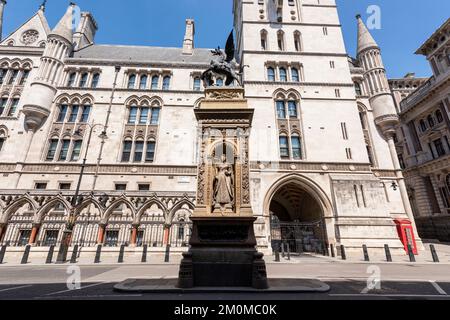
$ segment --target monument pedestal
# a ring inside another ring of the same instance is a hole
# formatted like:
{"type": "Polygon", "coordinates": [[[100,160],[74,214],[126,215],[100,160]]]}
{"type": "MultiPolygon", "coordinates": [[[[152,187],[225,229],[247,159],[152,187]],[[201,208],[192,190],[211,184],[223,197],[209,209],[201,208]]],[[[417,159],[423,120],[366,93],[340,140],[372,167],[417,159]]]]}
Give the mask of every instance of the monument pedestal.
{"type": "Polygon", "coordinates": [[[205,98],[194,111],[201,131],[198,177],[197,198],[196,208],[191,218],[193,225],[189,251],[184,254],[180,267],[178,288],[209,287],[251,287],[259,289],[268,289],[265,264],[262,254],[255,249],[257,244],[253,226],[256,219],[253,215],[250,200],[249,179],[249,136],[254,110],[248,107],[243,88],[237,87],[211,87],[205,89],[205,98]]]}

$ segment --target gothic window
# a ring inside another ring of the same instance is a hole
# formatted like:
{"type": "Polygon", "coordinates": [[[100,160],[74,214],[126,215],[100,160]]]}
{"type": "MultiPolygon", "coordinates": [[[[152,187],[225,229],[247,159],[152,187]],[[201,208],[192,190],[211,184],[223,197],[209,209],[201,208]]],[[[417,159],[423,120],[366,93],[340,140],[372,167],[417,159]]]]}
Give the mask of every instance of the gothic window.
{"type": "Polygon", "coordinates": [[[83,107],[81,116],[80,121],[82,123],[87,123],[87,121],[88,121],[91,108],[91,106],[89,105],[84,105],[83,107]]]}
{"type": "Polygon", "coordinates": [[[300,81],[298,69],[296,68],[291,68],[291,73],[292,81],[294,82],[298,82],[300,81]]]}
{"type": "Polygon", "coordinates": [[[165,90],[169,90],[170,88],[171,77],[169,76],[165,76],[163,79],[163,85],[162,89],[165,90]]]}
{"type": "Polygon", "coordinates": [[[152,162],[154,161],[155,151],[155,145],[156,145],[154,141],[148,141],[147,144],[146,158],[145,161],[148,162],[152,162]]]}
{"type": "Polygon", "coordinates": [[[299,52],[302,51],[301,33],[297,31],[295,32],[294,33],[294,43],[295,51],[299,52]]]}
{"type": "Polygon", "coordinates": [[[8,100],[8,97],[4,97],[0,99],[0,116],[1,116],[6,108],[8,100]]]}
{"type": "Polygon", "coordinates": [[[68,105],[61,105],[59,108],[59,112],[57,120],[57,122],[64,122],[64,120],[65,120],[68,108],[68,105]]]}
{"type": "Polygon", "coordinates": [[[148,76],[146,75],[142,75],[140,79],[140,83],[139,87],[141,90],[146,89],[148,76]]]}
{"type": "Polygon", "coordinates": [[[137,106],[132,106],[129,111],[128,123],[130,124],[134,124],[136,123],[138,108],[137,106]]]}
{"type": "Polygon", "coordinates": [[[277,41],[278,49],[279,51],[283,51],[285,50],[284,37],[284,32],[280,30],[277,34],[277,41]]]}
{"type": "Polygon", "coordinates": [[[156,75],[152,77],[152,81],[151,88],[152,90],[156,90],[158,89],[159,81],[159,77],[160,76],[156,75]]]}
{"type": "Polygon", "coordinates": [[[196,91],[200,91],[201,89],[201,81],[200,77],[195,77],[194,80],[194,90],[196,91]]]}
{"type": "Polygon", "coordinates": [[[8,69],[6,68],[4,68],[0,70],[0,84],[3,84],[4,80],[5,79],[8,72],[8,69]]]}
{"type": "Polygon", "coordinates": [[[62,142],[60,151],[59,156],[59,161],[63,161],[67,160],[68,153],[70,145],[70,140],[66,139],[65,138],[62,142]]]}
{"type": "Polygon", "coordinates": [[[97,73],[93,75],[92,83],[91,84],[91,88],[97,88],[99,83],[100,75],[101,74],[97,73]]]}
{"type": "Polygon", "coordinates": [[[262,30],[261,33],[261,50],[266,50],[268,49],[267,44],[268,44],[267,37],[267,32],[266,30],[262,30]]]}
{"type": "Polygon", "coordinates": [[[80,105],[73,105],[71,108],[71,110],[68,121],[69,123],[73,123],[76,122],[77,118],[78,118],[79,106],[80,105]]]}
{"type": "Polygon", "coordinates": [[[422,118],[420,121],[420,128],[422,132],[425,132],[427,130],[427,126],[424,120],[422,118]]]}
{"type": "Polygon", "coordinates": [[[299,160],[301,159],[301,144],[300,137],[296,135],[295,135],[291,137],[292,153],[294,159],[299,160]]]}
{"type": "Polygon", "coordinates": [[[13,117],[15,115],[19,101],[19,98],[16,98],[12,99],[12,102],[8,112],[8,116],[11,117],[13,117]]]}
{"type": "Polygon", "coordinates": [[[287,73],[285,68],[283,67],[279,69],[280,77],[280,81],[285,82],[287,81],[287,73]]]}
{"type": "Polygon", "coordinates": [[[433,128],[435,126],[435,122],[432,116],[430,114],[427,118],[428,123],[431,128],[433,128]]]}
{"type": "MultiPolygon", "coordinates": [[[[373,152],[369,130],[368,122],[367,118],[367,114],[363,107],[358,108],[360,120],[362,126],[364,137],[365,142],[366,144],[366,148],[367,154],[369,161],[369,162],[373,167],[375,164],[375,160],[373,152]]],[[[350,151],[350,157],[351,155],[351,149],[350,151]]]]}
{"type": "Polygon", "coordinates": [[[354,82],[354,86],[355,90],[357,96],[361,96],[362,95],[362,91],[360,83],[356,82],[354,82]]]}
{"type": "Polygon", "coordinates": [[[54,156],[55,157],[58,144],[58,139],[51,139],[48,150],[46,160],[50,161],[54,160],[54,156]]]}
{"type": "Polygon", "coordinates": [[[281,158],[289,158],[289,148],[288,137],[283,135],[279,137],[280,153],[281,158]]]}
{"type": "Polygon", "coordinates": [[[24,70],[21,77],[19,84],[20,85],[24,85],[26,82],[29,76],[30,70],[24,70]]]}
{"type": "Polygon", "coordinates": [[[19,73],[19,70],[13,70],[11,77],[9,78],[8,85],[13,85],[15,82],[19,73]]]}
{"type": "Polygon", "coordinates": [[[400,154],[399,153],[398,158],[401,169],[405,170],[404,169],[406,168],[403,156],[404,155],[400,154]]]}
{"type": "Polygon", "coordinates": [[[440,157],[445,155],[445,151],[444,146],[441,139],[438,139],[433,142],[437,152],[438,156],[440,157]]]}
{"type": "Polygon", "coordinates": [[[135,74],[131,74],[128,79],[128,83],[127,88],[129,89],[133,89],[135,88],[136,76],[135,74]]]}
{"type": "Polygon", "coordinates": [[[152,108],[151,119],[151,125],[157,125],[159,122],[160,108],[158,107],[154,107],[152,108]]]}
{"type": "Polygon", "coordinates": [[[88,73],[83,73],[81,76],[79,84],[80,89],[81,88],[85,88],[87,85],[88,77],[88,73]]]}
{"type": "Polygon", "coordinates": [[[139,124],[147,124],[149,112],[149,108],[148,107],[145,107],[141,108],[141,109],[139,121],[139,124]]]}
{"type": "Polygon", "coordinates": [[[121,161],[124,162],[129,162],[131,157],[131,152],[133,143],[131,142],[133,141],[126,140],[123,144],[123,148],[121,161]]]}
{"type": "Polygon", "coordinates": [[[436,112],[436,116],[438,123],[442,123],[444,120],[442,113],[440,110],[437,110],[436,112]]]}
{"type": "Polygon", "coordinates": [[[6,139],[6,134],[4,130],[0,130],[0,152],[1,152],[5,143],[6,139]]]}
{"type": "Polygon", "coordinates": [[[76,75],[76,74],[77,73],[74,72],[70,73],[68,80],[67,86],[69,87],[73,87],[75,83],[76,75]]]}
{"type": "Polygon", "coordinates": [[[278,119],[286,119],[286,117],[285,102],[280,100],[276,102],[277,115],[278,119]]]}
{"type": "Polygon", "coordinates": [[[289,117],[292,118],[297,118],[298,116],[297,107],[297,105],[296,101],[288,101],[288,107],[289,117]]]}
{"type": "Polygon", "coordinates": [[[269,81],[270,81],[274,82],[275,80],[275,72],[274,68],[271,67],[267,68],[268,80],[269,81]]]}
{"type": "Polygon", "coordinates": [[[77,140],[73,142],[73,146],[72,150],[71,161],[78,161],[80,157],[81,149],[83,141],[81,140],[77,140]]]}
{"type": "Polygon", "coordinates": [[[135,143],[134,158],[134,162],[140,162],[142,161],[144,146],[144,141],[136,141],[135,143]]]}

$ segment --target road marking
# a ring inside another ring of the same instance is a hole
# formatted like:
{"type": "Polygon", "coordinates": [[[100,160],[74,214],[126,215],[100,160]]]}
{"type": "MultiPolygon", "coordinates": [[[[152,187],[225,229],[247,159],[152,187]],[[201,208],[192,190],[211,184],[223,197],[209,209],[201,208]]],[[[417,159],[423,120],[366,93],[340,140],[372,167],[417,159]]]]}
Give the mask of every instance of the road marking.
{"type": "Polygon", "coordinates": [[[447,293],[435,282],[437,281],[431,280],[429,281],[440,295],[447,295],[447,293]]]}
{"type": "Polygon", "coordinates": [[[0,292],[10,291],[13,290],[25,288],[31,287],[33,285],[26,285],[22,286],[10,288],[2,289],[1,288],[0,292]]]}
{"type": "Polygon", "coordinates": [[[329,294],[330,297],[334,297],[332,296],[339,297],[339,296],[346,297],[394,297],[416,297],[431,298],[442,297],[442,295],[430,295],[410,294],[329,294]]]}
{"type": "Polygon", "coordinates": [[[92,285],[83,286],[79,289],[72,289],[64,290],[56,292],[54,292],[44,295],[47,296],[55,295],[57,294],[69,292],[78,291],[91,287],[98,286],[100,285],[110,283],[108,282],[99,282],[101,283],[90,284],[92,285]]]}

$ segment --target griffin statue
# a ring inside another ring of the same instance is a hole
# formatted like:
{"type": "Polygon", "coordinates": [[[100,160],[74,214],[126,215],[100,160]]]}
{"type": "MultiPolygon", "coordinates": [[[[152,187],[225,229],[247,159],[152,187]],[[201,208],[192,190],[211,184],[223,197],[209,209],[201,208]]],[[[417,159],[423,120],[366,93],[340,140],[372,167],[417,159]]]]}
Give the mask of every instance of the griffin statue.
{"type": "Polygon", "coordinates": [[[203,73],[201,77],[205,87],[213,86],[215,83],[213,79],[213,75],[222,75],[226,77],[225,84],[226,86],[230,86],[235,80],[241,87],[241,78],[243,67],[238,71],[235,62],[233,61],[235,56],[235,46],[234,41],[233,30],[229,36],[226,45],[224,53],[219,46],[217,49],[211,51],[214,56],[218,56],[218,60],[211,60],[210,68],[203,73]]]}

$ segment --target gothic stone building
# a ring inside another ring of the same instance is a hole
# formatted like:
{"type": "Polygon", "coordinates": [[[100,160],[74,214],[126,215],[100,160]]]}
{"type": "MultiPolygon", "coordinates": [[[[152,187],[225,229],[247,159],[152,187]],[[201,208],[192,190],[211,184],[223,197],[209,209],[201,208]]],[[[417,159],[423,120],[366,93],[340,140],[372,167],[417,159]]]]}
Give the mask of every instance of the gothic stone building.
{"type": "MultiPolygon", "coordinates": [[[[194,44],[194,21],[187,20],[184,41],[180,48],[109,45],[95,44],[95,35],[98,27],[91,13],[82,12],[79,24],[73,32],[71,26],[73,10],[72,4],[53,30],[47,24],[43,8],[0,43],[1,100],[0,135],[0,239],[15,246],[27,244],[44,247],[60,242],[70,210],[76,210],[76,222],[72,243],[94,248],[98,242],[113,248],[125,243],[132,247],[146,245],[155,249],[169,243],[174,247],[187,246],[190,227],[189,218],[196,201],[198,154],[198,125],[193,111],[204,97],[200,75],[209,65],[212,56],[210,50],[196,48],[194,44]],[[86,153],[87,162],[81,185],[81,204],[72,209],[81,164],[86,153]]],[[[269,253],[274,242],[281,239],[289,242],[292,251],[318,252],[329,244],[345,246],[359,252],[362,244],[381,249],[386,244],[399,252],[403,251],[406,240],[399,235],[400,226],[409,226],[409,240],[420,243],[396,151],[394,139],[398,118],[379,48],[362,21],[358,16],[358,50],[356,58],[350,58],[346,52],[335,0],[234,0],[234,21],[238,64],[250,66],[244,69],[243,81],[249,106],[255,110],[250,140],[250,194],[253,212],[257,218],[255,229],[260,249],[269,253]]],[[[223,85],[223,79],[217,78],[217,86],[223,85]]]]}
{"type": "Polygon", "coordinates": [[[391,79],[391,86],[395,96],[402,125],[398,129],[396,142],[398,150],[400,164],[403,168],[409,194],[419,233],[423,238],[436,239],[443,241],[450,241],[450,122],[449,118],[450,106],[450,18],[417,50],[416,54],[424,55],[429,62],[433,73],[432,77],[428,79],[415,78],[410,75],[402,79],[391,79]]]}

